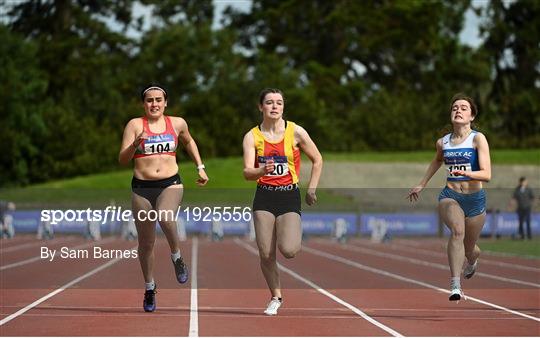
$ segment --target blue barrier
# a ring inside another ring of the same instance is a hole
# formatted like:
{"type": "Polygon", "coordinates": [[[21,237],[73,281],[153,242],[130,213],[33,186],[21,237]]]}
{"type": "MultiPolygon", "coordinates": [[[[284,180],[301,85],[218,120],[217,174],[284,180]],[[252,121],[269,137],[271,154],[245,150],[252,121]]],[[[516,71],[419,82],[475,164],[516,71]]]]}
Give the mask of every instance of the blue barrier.
{"type": "Polygon", "coordinates": [[[16,232],[28,233],[29,232],[36,232],[40,221],[40,210],[33,210],[31,211],[15,211],[9,212],[13,217],[13,224],[16,232]]]}
{"type": "Polygon", "coordinates": [[[360,234],[370,234],[374,227],[383,225],[382,226],[386,227],[388,234],[393,236],[398,235],[430,235],[434,236],[438,234],[438,216],[434,213],[419,214],[397,213],[370,213],[366,214],[362,214],[360,218],[360,234]]]}
{"type": "MultiPolygon", "coordinates": [[[[366,213],[359,216],[354,213],[310,213],[304,212],[302,216],[302,227],[305,234],[312,235],[329,235],[333,233],[337,222],[346,225],[347,235],[369,235],[375,226],[384,225],[387,229],[387,233],[393,236],[400,235],[427,235],[434,236],[438,235],[439,224],[438,215],[434,213],[415,214],[411,213],[366,213]]],[[[487,214],[486,223],[482,231],[482,235],[511,235],[517,233],[518,225],[518,219],[515,213],[504,212],[500,213],[487,214]]],[[[13,216],[13,223],[16,232],[21,233],[36,232],[40,222],[41,210],[30,210],[28,211],[14,211],[9,213],[13,216]]],[[[244,235],[250,231],[250,222],[243,220],[238,221],[221,221],[216,225],[221,227],[224,235],[244,235]]],[[[86,233],[88,221],[67,221],[63,220],[53,226],[56,233],[86,233]]],[[[181,213],[180,217],[184,223],[187,233],[198,233],[209,234],[212,229],[212,221],[195,221],[191,219],[186,222],[186,215],[181,213]]],[[[115,220],[108,220],[100,224],[100,228],[103,233],[119,233],[123,222],[115,220]]],[[[540,234],[540,213],[533,213],[531,217],[531,229],[533,234],[540,234]]],[[[450,233],[447,227],[443,225],[446,236],[450,233]]]]}
{"type": "Polygon", "coordinates": [[[314,235],[331,235],[337,222],[345,222],[347,234],[352,235],[357,234],[357,229],[356,225],[357,221],[357,215],[353,213],[302,213],[302,227],[305,234],[314,235]]]}
{"type": "MultiPolygon", "coordinates": [[[[498,235],[505,236],[509,236],[517,234],[519,225],[517,214],[513,212],[502,212],[498,213],[491,213],[486,215],[486,219],[484,227],[482,228],[481,235],[486,236],[494,236],[498,235]]],[[[540,234],[540,213],[531,213],[531,233],[534,235],[540,234]]],[[[450,234],[450,230],[445,225],[444,230],[445,237],[450,234]]]]}
{"type": "MultiPolygon", "coordinates": [[[[13,211],[9,213],[13,216],[13,223],[16,232],[23,233],[35,233],[41,221],[41,210],[32,210],[30,211],[13,211]]],[[[75,220],[71,221],[63,220],[53,225],[54,231],[57,233],[77,233],[82,234],[87,231],[88,221],[84,220],[79,221],[75,220]]],[[[108,220],[103,223],[100,222],[100,229],[102,233],[112,233],[119,232],[122,224],[118,221],[114,220],[108,220]]]]}

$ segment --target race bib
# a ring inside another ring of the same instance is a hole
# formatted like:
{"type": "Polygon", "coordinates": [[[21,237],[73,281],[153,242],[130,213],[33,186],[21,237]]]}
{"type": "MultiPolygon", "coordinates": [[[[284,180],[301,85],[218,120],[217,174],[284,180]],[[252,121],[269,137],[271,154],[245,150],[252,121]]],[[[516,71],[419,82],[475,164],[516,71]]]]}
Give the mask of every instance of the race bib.
{"type": "Polygon", "coordinates": [[[452,174],[452,171],[460,170],[463,171],[472,171],[472,165],[474,154],[474,150],[467,148],[460,149],[447,149],[443,150],[443,154],[445,166],[447,171],[447,180],[470,180],[466,176],[456,175],[452,174]]]}
{"type": "Polygon", "coordinates": [[[173,135],[169,134],[164,134],[162,135],[154,135],[150,136],[145,140],[144,145],[144,154],[157,154],[165,152],[171,152],[175,150],[175,143],[173,135]]]}
{"type": "Polygon", "coordinates": [[[457,170],[468,171],[472,171],[472,167],[470,163],[465,163],[461,164],[452,164],[446,165],[447,171],[447,176],[450,178],[465,178],[465,176],[461,176],[452,174],[452,172],[457,170]]]}
{"type": "Polygon", "coordinates": [[[287,175],[289,172],[288,161],[286,156],[259,156],[258,159],[259,167],[265,166],[267,160],[274,160],[274,170],[271,172],[266,174],[265,176],[278,177],[287,175]]]}

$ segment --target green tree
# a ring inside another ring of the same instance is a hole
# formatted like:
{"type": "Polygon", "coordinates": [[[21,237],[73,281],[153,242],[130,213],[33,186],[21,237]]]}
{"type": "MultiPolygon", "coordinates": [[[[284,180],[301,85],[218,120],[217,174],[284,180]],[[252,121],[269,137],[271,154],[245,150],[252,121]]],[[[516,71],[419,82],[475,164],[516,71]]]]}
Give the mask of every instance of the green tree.
{"type": "Polygon", "coordinates": [[[372,2],[339,0],[335,1],[299,1],[255,0],[250,13],[242,13],[229,10],[230,26],[240,30],[240,44],[251,53],[250,63],[254,65],[259,53],[274,54],[286,68],[300,72],[299,81],[302,88],[307,89],[320,104],[314,105],[319,111],[302,111],[300,116],[314,116],[325,123],[313,123],[315,137],[327,140],[323,147],[334,150],[389,149],[396,147],[403,149],[432,146],[433,131],[441,127],[449,119],[446,110],[449,98],[458,91],[466,91],[478,97],[480,84],[489,77],[489,68],[481,57],[475,55],[474,51],[460,44],[459,35],[463,27],[464,12],[470,7],[470,0],[450,1],[378,1],[372,2]],[[393,133],[383,132],[388,129],[419,137],[403,141],[393,133]]]}
{"type": "Polygon", "coordinates": [[[484,10],[488,20],[483,23],[482,32],[485,42],[482,47],[489,56],[493,72],[493,79],[489,95],[489,111],[495,113],[498,118],[493,120],[494,128],[501,131],[500,143],[517,147],[540,146],[540,98],[538,94],[540,87],[540,19],[540,2],[532,0],[520,0],[512,2],[495,0],[490,2],[484,10]]]}
{"type": "Polygon", "coordinates": [[[42,115],[43,108],[51,104],[46,95],[47,82],[45,74],[38,68],[38,47],[30,41],[26,41],[21,35],[12,33],[7,27],[0,25],[0,64],[0,99],[2,103],[0,107],[0,135],[2,135],[2,156],[0,156],[0,187],[29,183],[39,174],[34,169],[39,166],[41,155],[41,146],[44,141],[47,130],[42,115]]]}
{"type": "MultiPolygon", "coordinates": [[[[28,85],[36,88],[29,103],[35,103],[32,113],[37,115],[32,120],[35,126],[27,126],[25,114],[19,109],[11,109],[14,127],[25,132],[21,140],[28,139],[28,149],[24,152],[19,151],[16,145],[12,145],[13,159],[18,175],[11,183],[21,184],[91,172],[107,170],[115,167],[117,146],[121,136],[117,133],[108,133],[111,128],[121,128],[125,93],[131,89],[127,83],[131,81],[129,69],[133,42],[120,33],[113,32],[103,20],[114,18],[125,30],[131,23],[131,0],[119,1],[98,1],[82,0],[76,1],[57,0],[53,1],[28,1],[16,3],[10,8],[8,20],[10,31],[30,43],[34,59],[21,67],[17,64],[4,63],[6,72],[21,72],[24,68],[30,75],[35,69],[39,76],[39,86],[28,76],[28,85]],[[32,137],[33,130],[40,130],[40,137],[32,137]],[[27,169],[20,163],[32,163],[31,169],[27,169]],[[70,134],[78,134],[78,139],[70,138],[70,134]],[[29,151],[34,148],[40,151],[29,151]],[[94,155],[94,161],[89,160],[94,155]]],[[[9,49],[8,59],[13,54],[9,49]]]]}

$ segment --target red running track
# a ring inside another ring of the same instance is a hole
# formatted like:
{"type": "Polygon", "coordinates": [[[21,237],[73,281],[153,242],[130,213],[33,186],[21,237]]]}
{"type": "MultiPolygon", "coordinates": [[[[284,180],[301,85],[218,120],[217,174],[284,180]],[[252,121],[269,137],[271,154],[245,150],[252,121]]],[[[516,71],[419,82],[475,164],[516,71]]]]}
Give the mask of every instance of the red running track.
{"type": "Polygon", "coordinates": [[[438,239],[395,240],[387,244],[374,244],[364,240],[352,240],[344,246],[323,238],[305,241],[302,252],[293,260],[280,259],[284,304],[275,318],[261,314],[270,298],[259,267],[255,244],[241,239],[228,239],[222,242],[211,242],[204,238],[195,238],[182,244],[182,253],[191,270],[190,282],[181,286],[175,280],[166,240],[160,236],[155,247],[155,277],[158,288],[156,313],[144,313],[142,309],[143,280],[137,259],[56,258],[51,261],[39,258],[41,246],[57,250],[64,247],[92,253],[95,247],[114,250],[130,250],[137,244],[108,237],[98,242],[89,242],[77,237],[60,237],[52,241],[38,241],[30,237],[19,237],[12,240],[0,240],[0,336],[370,336],[540,336],[540,260],[483,254],[477,276],[462,282],[467,299],[458,303],[448,301],[447,287],[449,276],[444,249],[444,242],[438,239]]]}

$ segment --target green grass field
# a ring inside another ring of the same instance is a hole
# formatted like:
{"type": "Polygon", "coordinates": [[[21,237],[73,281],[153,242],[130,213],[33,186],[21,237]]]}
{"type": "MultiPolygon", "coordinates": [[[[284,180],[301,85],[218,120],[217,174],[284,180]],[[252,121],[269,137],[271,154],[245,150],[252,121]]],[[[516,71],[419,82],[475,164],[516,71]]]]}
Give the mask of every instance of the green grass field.
{"type": "MultiPolygon", "coordinates": [[[[131,168],[117,171],[44,183],[27,187],[0,190],[0,199],[15,201],[21,208],[32,208],[47,205],[63,205],[64,207],[76,205],[102,205],[111,201],[123,205],[129,204],[130,186],[132,175],[131,168]]],[[[364,178],[368,183],[375,182],[380,188],[399,187],[389,179],[392,178],[404,181],[405,170],[401,170],[399,175],[395,175],[394,162],[409,162],[420,169],[410,172],[416,182],[433,156],[433,152],[421,151],[419,152],[390,152],[345,154],[339,153],[324,153],[325,167],[321,183],[328,182],[327,187],[332,188],[339,187],[338,182],[347,182],[346,188],[356,188],[353,181],[364,178]],[[344,172],[334,169],[349,165],[353,162],[363,163],[344,172]],[[381,164],[384,167],[370,168],[368,164],[381,164]]],[[[239,157],[206,159],[205,163],[210,180],[206,187],[200,188],[196,186],[197,171],[191,161],[181,161],[179,165],[182,179],[186,188],[184,198],[185,203],[214,205],[227,203],[228,205],[242,203],[250,204],[256,183],[247,181],[242,176],[243,159],[239,157]]],[[[539,165],[540,148],[531,150],[494,150],[491,155],[495,164],[507,164],[509,168],[519,165],[526,166],[539,165]]],[[[349,197],[337,194],[329,190],[318,189],[319,204],[311,210],[356,210],[360,202],[349,197]]],[[[495,178],[508,177],[512,185],[517,178],[514,172],[497,174],[495,178]]],[[[301,185],[307,184],[307,178],[304,174],[301,185]]],[[[304,158],[304,173],[309,160],[304,158]]]]}
{"type": "MultiPolygon", "coordinates": [[[[392,162],[429,163],[434,157],[435,153],[435,149],[432,151],[403,152],[375,152],[353,153],[325,153],[323,154],[326,161],[340,161],[363,162],[385,163],[392,162]]],[[[493,164],[506,165],[540,165],[540,149],[521,149],[519,150],[492,150],[490,155],[493,164]]]]}
{"type": "MultiPolygon", "coordinates": [[[[129,189],[133,172],[130,168],[125,170],[86,176],[34,185],[33,188],[63,188],[68,189],[72,188],[111,189],[129,189]]],[[[205,160],[206,170],[210,178],[207,188],[248,188],[253,187],[253,182],[249,182],[244,179],[242,174],[243,160],[239,158],[217,158],[205,160]]],[[[197,170],[192,162],[181,161],[179,164],[179,170],[183,181],[186,188],[196,187],[197,170]]]]}
{"type": "Polygon", "coordinates": [[[505,253],[518,255],[523,256],[529,256],[540,257],[540,239],[537,238],[532,240],[515,240],[507,238],[503,238],[499,239],[481,239],[478,244],[483,251],[488,251],[500,253],[505,253]]]}
{"type": "MultiPolygon", "coordinates": [[[[4,189],[0,191],[0,199],[13,201],[21,208],[35,208],[47,206],[78,207],[92,207],[109,204],[112,200],[118,205],[126,206],[130,204],[132,169],[78,177],[69,179],[44,183],[22,188],[4,189]]],[[[206,171],[210,178],[209,183],[203,188],[196,186],[197,172],[192,162],[179,162],[179,170],[185,187],[184,198],[186,205],[251,205],[256,183],[245,180],[242,173],[243,162],[242,158],[214,158],[205,161],[206,171]]],[[[317,206],[317,210],[349,210],[355,207],[352,199],[320,190],[317,197],[323,202],[317,206]]]]}
{"type": "MultiPolygon", "coordinates": [[[[0,190],[0,199],[14,201],[19,209],[73,207],[101,207],[115,201],[116,205],[130,206],[130,184],[132,176],[132,169],[126,169],[117,171],[44,183],[22,188],[4,189],[0,190]]],[[[196,187],[197,172],[192,162],[184,161],[179,162],[181,176],[186,187],[184,195],[185,206],[190,205],[220,206],[233,205],[251,205],[256,183],[247,181],[242,176],[242,159],[239,157],[206,159],[205,163],[210,180],[205,188],[196,187]]],[[[347,154],[323,153],[326,171],[322,175],[337,176],[332,179],[350,182],[351,176],[364,176],[380,185],[384,184],[386,180],[380,181],[378,177],[395,173],[394,162],[407,162],[420,168],[412,173],[419,178],[433,156],[433,152],[422,151],[420,152],[392,152],[347,154]],[[339,166],[349,166],[351,171],[331,172],[339,166]],[[358,162],[363,164],[351,166],[350,162],[358,162]],[[374,164],[376,169],[371,168],[367,163],[374,164]]],[[[535,167],[540,165],[540,149],[531,150],[492,150],[492,163],[510,168],[508,172],[497,172],[499,177],[509,176],[513,185],[516,177],[515,167],[527,168],[529,175],[534,180],[535,167]]],[[[516,241],[508,239],[490,240],[482,238],[480,245],[482,250],[540,257],[540,240],[526,241],[516,241]]],[[[319,202],[316,207],[307,208],[304,204],[303,209],[313,211],[354,211],[363,205],[358,200],[337,193],[331,189],[319,189],[318,194],[319,202]]],[[[305,174],[302,184],[308,184],[305,174]]],[[[310,163],[306,157],[303,163],[310,163]]]]}
{"type": "MultiPolygon", "coordinates": [[[[207,188],[254,188],[254,182],[245,181],[242,174],[243,160],[239,157],[231,157],[229,158],[215,158],[205,160],[206,170],[210,178],[207,188]]],[[[133,170],[128,169],[113,172],[86,176],[34,185],[32,188],[59,188],[124,189],[129,189],[133,170]]],[[[388,152],[346,153],[323,153],[325,162],[339,162],[344,161],[381,163],[402,162],[422,163],[426,166],[434,156],[434,152],[419,151],[417,152],[388,152]]],[[[540,165],[540,149],[528,149],[526,150],[492,150],[491,155],[493,164],[520,165],[540,165]]],[[[186,188],[196,187],[195,181],[198,176],[192,162],[181,161],[179,165],[182,179],[186,188]]],[[[304,157],[302,162],[306,163],[308,159],[304,157]]]]}

